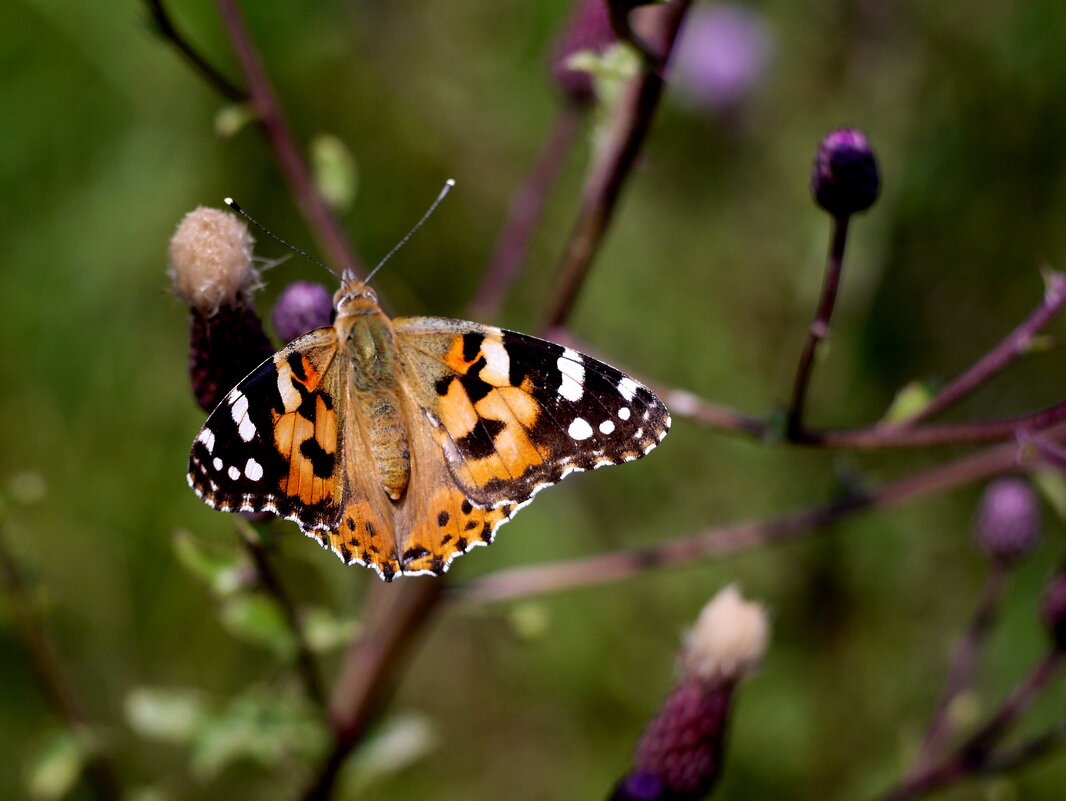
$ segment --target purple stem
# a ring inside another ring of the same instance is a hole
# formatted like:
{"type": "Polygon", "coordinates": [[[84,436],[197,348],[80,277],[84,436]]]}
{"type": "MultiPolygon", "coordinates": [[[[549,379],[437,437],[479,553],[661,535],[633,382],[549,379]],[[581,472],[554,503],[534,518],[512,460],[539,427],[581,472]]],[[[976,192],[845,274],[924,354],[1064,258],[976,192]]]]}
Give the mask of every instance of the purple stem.
{"type": "Polygon", "coordinates": [[[363,272],[361,264],[352,247],[346,238],[335,215],[317,189],[293,136],[286,124],[277,98],[271,86],[238,6],[237,0],[215,0],[249,87],[249,100],[296,198],[298,205],[329,260],[340,271],[350,271],[357,276],[363,272]]]}
{"type": "Polygon", "coordinates": [[[894,424],[894,427],[913,426],[938,416],[956,402],[976,389],[1006,367],[1016,358],[1028,349],[1033,339],[1066,305],[1066,276],[1057,272],[1049,272],[1046,277],[1046,289],[1043,301],[1030,315],[998,344],[962,375],[938,392],[926,406],[904,421],[894,424]]]}
{"type": "Polygon", "coordinates": [[[809,327],[795,377],[792,396],[787,416],[786,433],[789,439],[799,439],[803,426],[802,421],[805,402],[817,348],[829,334],[831,318],[840,282],[847,239],[850,217],[834,217],[833,230],[820,298],[814,319],[809,327]]]}
{"type": "MultiPolygon", "coordinates": [[[[965,484],[986,479],[1017,465],[1018,446],[1014,442],[995,446],[910,476],[867,493],[775,518],[717,527],[698,534],[674,539],[642,549],[616,551],[577,559],[498,571],[453,589],[456,596],[467,601],[490,602],[618,581],[655,568],[675,566],[789,540],[865,509],[883,509],[965,484]]],[[[1062,438],[1066,433],[1066,423],[1046,432],[1049,437],[1062,438]]]]}
{"type": "Polygon", "coordinates": [[[1007,567],[1002,561],[993,559],[990,564],[986,579],[967,630],[954,652],[948,676],[928,731],[910,772],[911,776],[917,776],[929,767],[953,734],[954,726],[950,713],[952,702],[971,685],[984,646],[999,608],[1007,578],[1007,567]]]}
{"type": "Polygon", "coordinates": [[[540,218],[547,198],[556,183],[578,132],[585,108],[574,103],[566,103],[559,111],[551,131],[535,161],[533,167],[511,202],[507,218],[498,238],[490,263],[469,309],[471,318],[487,320],[495,319],[504,300],[514,281],[520,273],[527,256],[533,233],[540,218]]]}

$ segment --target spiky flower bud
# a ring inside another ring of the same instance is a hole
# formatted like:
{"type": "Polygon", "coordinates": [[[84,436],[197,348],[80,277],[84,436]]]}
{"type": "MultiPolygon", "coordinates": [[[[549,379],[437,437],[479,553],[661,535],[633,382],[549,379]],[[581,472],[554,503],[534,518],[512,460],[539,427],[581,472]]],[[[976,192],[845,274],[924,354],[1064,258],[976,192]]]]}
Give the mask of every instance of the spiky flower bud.
{"type": "Polygon", "coordinates": [[[1009,564],[1030,552],[1038,543],[1041,524],[1041,515],[1036,494],[1026,480],[1015,477],[1009,477],[996,480],[987,486],[979,502],[973,525],[974,535],[979,545],[990,558],[1009,564]]]}
{"type": "Polygon", "coordinates": [[[185,216],[171,240],[169,248],[169,272],[174,290],[190,309],[190,373],[194,395],[202,409],[211,411],[226,393],[253,368],[274,351],[251,304],[251,297],[258,284],[258,275],[252,264],[252,238],[245,224],[233,215],[216,209],[200,207],[185,216]]]}
{"type": "Polygon", "coordinates": [[[271,315],[275,333],[284,341],[290,341],[314,329],[330,325],[333,309],[332,295],[323,285],[315,282],[300,281],[289,285],[281,294],[276,302],[271,315]]]}
{"type": "Polygon", "coordinates": [[[1066,651],[1066,566],[1062,566],[1052,578],[1045,589],[1041,606],[1042,619],[1050,632],[1056,646],[1059,650],[1066,651]]]}
{"type": "Polygon", "coordinates": [[[765,610],[758,604],[744,601],[735,587],[731,586],[723,590],[705,606],[687,639],[681,658],[681,677],[644,733],[635,753],[635,768],[620,781],[613,791],[612,801],[696,801],[708,794],[720,775],[725,738],[734,689],[740,680],[754,669],[768,645],[769,625],[765,610]]]}
{"type": "Polygon", "coordinates": [[[574,69],[571,65],[571,59],[575,54],[585,51],[600,54],[617,40],[611,25],[607,5],[604,0],[578,0],[565,29],[557,40],[552,59],[552,76],[565,96],[574,103],[588,103],[595,100],[595,88],[591,74],[585,70],[574,69]]]}
{"type": "Polygon", "coordinates": [[[820,144],[812,170],[811,183],[812,191],[818,205],[834,216],[840,218],[868,209],[878,197],[880,186],[880,178],[876,158],[863,133],[857,129],[843,128],[834,131],[825,136],[820,144]]]}

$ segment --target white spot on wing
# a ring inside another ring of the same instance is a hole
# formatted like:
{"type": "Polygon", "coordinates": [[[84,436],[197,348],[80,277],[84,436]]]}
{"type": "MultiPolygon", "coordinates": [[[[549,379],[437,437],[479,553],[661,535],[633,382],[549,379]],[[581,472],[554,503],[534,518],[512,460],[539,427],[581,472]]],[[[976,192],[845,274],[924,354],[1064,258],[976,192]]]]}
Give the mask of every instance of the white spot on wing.
{"type": "Polygon", "coordinates": [[[223,468],[223,462],[219,457],[215,457],[212,462],[213,466],[216,471],[221,471],[223,468]]]}
{"type": "Polygon", "coordinates": [[[618,383],[617,388],[621,395],[628,401],[632,401],[639,386],[638,384],[625,375],[618,383]]]}
{"type": "Polygon", "coordinates": [[[494,386],[505,386],[509,384],[510,366],[509,356],[501,341],[494,339],[486,338],[481,345],[481,351],[486,360],[486,364],[479,374],[484,381],[494,386]]]}
{"type": "Polygon", "coordinates": [[[238,430],[240,436],[245,442],[249,442],[256,435],[256,427],[248,417],[245,417],[240,421],[238,430]]]}
{"type": "Polygon", "coordinates": [[[567,347],[557,361],[557,367],[562,377],[558,392],[561,396],[573,402],[580,400],[583,394],[583,385],[585,373],[581,355],[567,347]]]}
{"type": "Polygon", "coordinates": [[[253,458],[249,458],[244,469],[244,473],[246,477],[253,481],[258,481],[262,478],[264,471],[262,466],[253,458]]]}
{"type": "Polygon", "coordinates": [[[215,442],[215,435],[209,428],[203,428],[197,438],[198,441],[204,444],[209,454],[212,453],[215,442]]]}
{"type": "Polygon", "coordinates": [[[241,475],[239,470],[235,466],[230,466],[227,472],[230,479],[236,481],[241,475]]]}
{"type": "Polygon", "coordinates": [[[599,428],[600,432],[605,435],[610,435],[615,429],[615,424],[610,420],[606,420],[600,423],[599,428]]]}
{"type": "Polygon", "coordinates": [[[573,420],[568,428],[568,434],[575,440],[581,441],[587,439],[593,435],[593,430],[587,421],[579,417],[573,420]]]}
{"type": "Polygon", "coordinates": [[[623,407],[617,412],[618,416],[621,420],[625,421],[629,419],[631,415],[631,410],[627,407],[623,407]]]}
{"type": "Polygon", "coordinates": [[[235,389],[228,397],[231,407],[231,414],[234,422],[239,422],[242,417],[247,413],[248,407],[248,400],[246,396],[235,389]]]}

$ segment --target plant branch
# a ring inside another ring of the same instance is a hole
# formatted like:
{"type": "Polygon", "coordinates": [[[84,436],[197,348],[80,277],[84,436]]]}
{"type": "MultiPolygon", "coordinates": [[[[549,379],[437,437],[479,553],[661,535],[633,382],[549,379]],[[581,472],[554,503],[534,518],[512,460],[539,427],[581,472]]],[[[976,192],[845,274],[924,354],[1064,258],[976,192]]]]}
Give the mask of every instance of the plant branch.
{"type": "Polygon", "coordinates": [[[1027,351],[1036,335],[1060,312],[1066,303],[1066,275],[1056,272],[1048,272],[1045,277],[1046,288],[1043,302],[996,346],[982,357],[967,371],[937,393],[926,406],[896,426],[913,426],[938,416],[959,400],[972,392],[1005,368],[1016,358],[1027,351]]]}
{"type": "Polygon", "coordinates": [[[200,53],[192,45],[178,29],[162,0],[145,0],[154,28],[154,32],[175,47],[191,67],[196,71],[220,94],[227,99],[234,102],[247,102],[248,93],[231,82],[200,53]]]}
{"type": "MultiPolygon", "coordinates": [[[[36,681],[47,701],[59,718],[74,732],[92,732],[92,727],[55,651],[37,604],[32,597],[32,593],[15,558],[8,549],[4,538],[0,535],[0,585],[10,598],[13,618],[19,636],[26,651],[36,681]]],[[[96,797],[105,801],[119,801],[123,794],[117,773],[109,757],[91,744],[91,750],[85,765],[85,778],[96,797]]]]}
{"type": "Polygon", "coordinates": [[[391,694],[405,658],[412,647],[418,634],[433,618],[443,598],[444,579],[437,577],[411,577],[394,584],[375,582],[371,587],[367,607],[370,614],[365,631],[350,647],[330,701],[330,724],[333,737],[333,746],[302,797],[306,801],[323,801],[331,797],[344,762],[391,694]]]}
{"type": "Polygon", "coordinates": [[[996,745],[1055,677],[1064,661],[1064,653],[1053,648],[1016,687],[993,716],[949,756],[907,780],[889,792],[879,797],[878,801],[906,801],[923,796],[935,790],[966,777],[989,772],[996,763],[991,749],[996,745]]]}
{"type": "Polygon", "coordinates": [[[326,707],[326,697],[315,659],[308,645],[303,626],[295,607],[272,563],[268,554],[252,524],[244,518],[238,518],[238,530],[241,541],[254,563],[261,587],[275,600],[296,643],[296,664],[308,697],[323,711],[326,707]]]}
{"type": "MultiPolygon", "coordinates": [[[[779,517],[717,527],[641,549],[622,550],[577,559],[498,571],[452,589],[458,599],[477,602],[491,602],[619,581],[655,568],[676,566],[715,556],[721,556],[790,540],[865,509],[884,509],[995,475],[1015,467],[1019,447],[1014,443],[998,445],[945,463],[870,491],[827,504],[811,507],[779,517]]],[[[1066,436],[1066,424],[1047,432],[1050,437],[1066,436]]]]}
{"type": "Polygon", "coordinates": [[[552,128],[523,184],[514,195],[488,267],[469,309],[470,317],[477,319],[495,319],[510,288],[520,273],[527,257],[533,233],[542,213],[547,197],[557,182],[580,127],[586,107],[567,101],[558,112],[552,128]]]}
{"type": "Polygon", "coordinates": [[[335,215],[316,187],[295,140],[284,119],[280,105],[269,81],[239,9],[237,0],[216,0],[233,47],[249,87],[249,101],[256,113],[258,121],[277,157],[282,171],[294,194],[300,209],[329,260],[342,271],[348,271],[359,276],[363,271],[360,261],[345,236],[335,215]]]}
{"type": "MultiPolygon", "coordinates": [[[[627,83],[618,103],[611,129],[586,178],[577,219],[565,249],[554,285],[555,290],[550,302],[544,329],[550,331],[561,326],[570,315],[593,259],[600,248],[623,188],[646,138],[663,94],[664,80],[661,70],[647,62],[641,72],[627,83]]],[[[664,63],[671,51],[691,0],[672,0],[649,10],[648,17],[654,28],[653,39],[664,63]]]]}
{"type": "Polygon", "coordinates": [[[814,319],[809,327],[798,366],[786,423],[786,435],[791,439],[798,438],[801,432],[804,407],[808,388],[818,345],[829,336],[831,318],[840,282],[849,226],[850,216],[833,217],[833,230],[820,298],[814,319]]]}
{"type": "Polygon", "coordinates": [[[971,685],[985,643],[999,609],[1007,577],[1007,567],[1001,560],[993,559],[990,564],[983,587],[968,627],[954,652],[946,681],[931,723],[910,773],[913,777],[924,771],[941,751],[952,735],[954,727],[950,712],[953,701],[971,685]]]}

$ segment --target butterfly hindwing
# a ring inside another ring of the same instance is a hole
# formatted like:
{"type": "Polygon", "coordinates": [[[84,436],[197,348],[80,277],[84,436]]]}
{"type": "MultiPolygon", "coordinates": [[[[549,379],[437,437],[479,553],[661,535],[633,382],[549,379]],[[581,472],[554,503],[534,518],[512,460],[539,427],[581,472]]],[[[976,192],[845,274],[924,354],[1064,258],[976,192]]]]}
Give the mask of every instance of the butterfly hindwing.
{"type": "Polygon", "coordinates": [[[649,452],[665,435],[671,422],[666,408],[649,390],[613,367],[565,347],[535,337],[469,322],[439,318],[402,318],[394,321],[410,383],[444,453],[453,480],[473,503],[490,508],[522,505],[540,489],[555,483],[570,472],[633,460],[649,452]]]}

